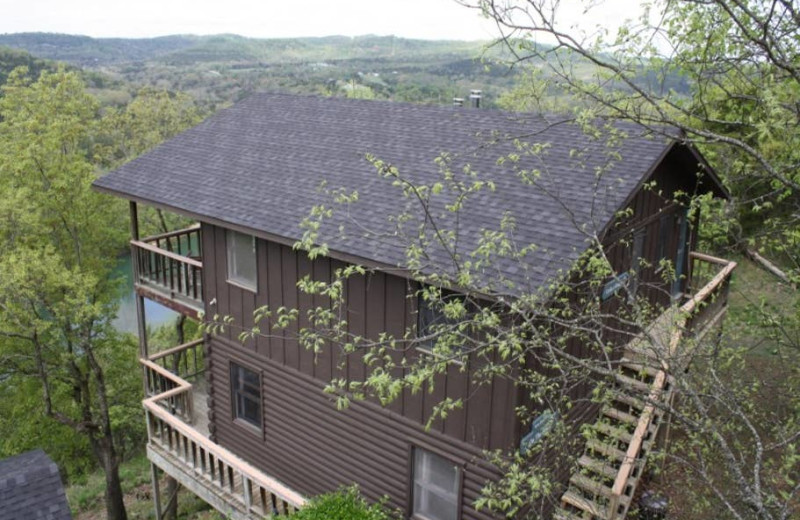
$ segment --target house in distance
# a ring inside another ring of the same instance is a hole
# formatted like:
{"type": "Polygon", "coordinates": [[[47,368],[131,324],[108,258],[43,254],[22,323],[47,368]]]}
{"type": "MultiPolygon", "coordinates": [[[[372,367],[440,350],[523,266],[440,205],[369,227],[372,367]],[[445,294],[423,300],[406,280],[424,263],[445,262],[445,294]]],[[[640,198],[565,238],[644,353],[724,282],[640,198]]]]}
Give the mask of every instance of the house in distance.
{"type": "MultiPolygon", "coordinates": [[[[456,222],[443,216],[444,229],[458,227],[464,252],[476,248],[485,230],[497,229],[505,215],[513,214],[515,241],[534,245],[524,267],[502,259],[491,267],[503,283],[483,283],[487,299],[539,292],[569,269],[597,236],[615,272],[598,290],[607,310],[626,305],[621,292],[637,292],[662,309],[682,308],[683,324],[661,347],[671,349],[686,334],[701,335],[719,323],[725,313],[728,281],[735,264],[695,252],[698,222],[680,201],[680,194],[728,196],[713,172],[694,149],[677,139],[648,134],[635,125],[616,124],[613,143],[564,118],[469,108],[277,94],[255,94],[94,182],[97,190],[129,200],[142,362],[146,378],[147,452],[154,469],[165,472],[220,511],[238,519],[286,513],[303,506],[308,498],[355,482],[371,501],[387,495],[389,504],[416,520],[490,519],[492,514],[474,507],[482,488],[501,474],[486,458],[487,450],[515,451],[537,442],[553,418],[544,410],[531,421],[522,421],[514,411],[527,405],[523,392],[505,377],[478,386],[471,378],[472,363],[446,369],[432,389],[404,393],[385,407],[370,399],[356,400],[344,411],[322,390],[333,377],[364,378],[368,371],[362,359],[327,347],[317,354],[299,345],[296,332],[309,325],[306,311],[321,303],[297,286],[304,277],[328,282],[338,268],[357,264],[371,269],[346,281],[347,328],[352,335],[377,339],[383,332],[413,342],[438,315],[418,296],[423,286],[407,270],[407,245],[394,217],[409,204],[366,157],[373,156],[420,183],[431,183],[450,167],[456,176],[474,171],[494,189],[468,199],[456,222]],[[298,321],[287,329],[240,341],[235,327],[156,353],[147,345],[143,298],[155,300],[191,317],[229,316],[241,328],[253,327],[253,311],[261,307],[298,309],[298,321]],[[320,227],[328,253],[313,259],[293,245],[304,235],[300,224],[316,204],[330,204],[330,190],[339,189],[360,199],[320,227]],[[139,237],[139,205],[169,211],[195,221],[193,226],[148,237],[139,237]],[[464,405],[425,428],[434,406],[444,398],[465,399],[464,405]],[[674,265],[674,281],[664,281],[662,259],[674,265]],[[518,182],[526,174],[535,175],[535,183],[518,182]]],[[[649,403],[620,390],[618,401],[601,407],[584,400],[565,421],[613,424],[575,456],[579,469],[564,476],[558,507],[549,512],[559,518],[624,518],[659,428],[659,413],[649,403]]],[[[620,368],[619,385],[631,391],[667,399],[670,389],[665,366],[635,364],[620,339],[614,350],[620,368]]],[[[448,252],[433,247],[420,271],[435,270],[448,277],[448,252]]],[[[425,356],[426,345],[421,342],[400,355],[425,356]]],[[[590,355],[579,345],[574,345],[575,356],[590,355]]],[[[164,503],[155,489],[156,510],[164,503]]]]}

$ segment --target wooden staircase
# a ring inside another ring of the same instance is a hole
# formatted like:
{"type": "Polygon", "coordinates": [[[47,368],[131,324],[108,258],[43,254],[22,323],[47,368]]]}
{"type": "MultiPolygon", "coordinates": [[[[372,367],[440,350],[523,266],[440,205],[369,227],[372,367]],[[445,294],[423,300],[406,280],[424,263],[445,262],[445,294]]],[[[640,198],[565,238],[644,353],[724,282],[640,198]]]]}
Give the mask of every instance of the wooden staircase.
{"type": "MultiPolygon", "coordinates": [[[[588,427],[586,447],[578,462],[578,470],[570,477],[568,489],[561,498],[561,505],[553,517],[557,520],[615,520],[624,518],[630,506],[645,464],[662,422],[662,411],[656,407],[648,406],[645,398],[659,380],[660,369],[654,359],[646,360],[637,358],[635,352],[628,351],[619,364],[619,371],[608,401],[601,409],[599,420],[588,427]],[[616,486],[621,467],[629,465],[629,473],[620,486],[616,486]],[[649,424],[640,431],[638,427],[642,416],[648,412],[649,424]],[[628,452],[631,446],[636,444],[635,437],[639,444],[638,455],[631,457],[628,452]]],[[[664,387],[657,398],[664,403],[671,399],[672,388],[667,377],[664,387]]]]}
{"type": "Polygon", "coordinates": [[[670,370],[680,370],[690,363],[694,350],[708,333],[720,324],[726,312],[729,282],[737,263],[693,252],[691,254],[690,287],[696,291],[683,305],[671,307],[652,324],[647,332],[627,345],[618,364],[610,394],[600,411],[598,420],[588,427],[586,446],[553,518],[557,520],[624,520],[631,506],[647,460],[655,444],[662,422],[664,405],[671,405],[673,388],[670,370]]]}

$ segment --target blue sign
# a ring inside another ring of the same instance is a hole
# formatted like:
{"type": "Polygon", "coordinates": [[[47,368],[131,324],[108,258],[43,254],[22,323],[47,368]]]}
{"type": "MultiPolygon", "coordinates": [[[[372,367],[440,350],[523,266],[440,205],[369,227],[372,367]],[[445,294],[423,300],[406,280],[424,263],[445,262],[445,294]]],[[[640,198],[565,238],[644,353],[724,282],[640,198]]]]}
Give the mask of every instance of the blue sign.
{"type": "Polygon", "coordinates": [[[606,301],[617,293],[622,287],[626,285],[630,277],[629,273],[626,272],[614,277],[604,285],[601,295],[601,301],[606,301]]]}
{"type": "Polygon", "coordinates": [[[556,423],[557,416],[552,410],[545,411],[532,422],[530,432],[521,439],[520,446],[520,453],[523,455],[536,443],[552,430],[556,423]]]}

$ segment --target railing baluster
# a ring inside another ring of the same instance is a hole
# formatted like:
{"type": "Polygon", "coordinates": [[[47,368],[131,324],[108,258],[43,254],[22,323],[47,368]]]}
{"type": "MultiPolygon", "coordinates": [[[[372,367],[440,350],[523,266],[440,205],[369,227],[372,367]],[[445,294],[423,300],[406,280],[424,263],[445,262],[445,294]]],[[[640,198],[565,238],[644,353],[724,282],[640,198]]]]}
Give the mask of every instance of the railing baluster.
{"type": "Polygon", "coordinates": [[[249,478],[242,473],[239,474],[242,480],[243,493],[245,506],[247,513],[251,512],[252,506],[252,496],[251,483],[249,478]]]}
{"type": "Polygon", "coordinates": [[[180,372],[189,372],[193,364],[196,374],[203,355],[203,343],[201,339],[152,355],[151,359],[140,361],[144,366],[148,387],[152,387],[153,395],[144,400],[148,438],[151,446],[172,454],[184,470],[200,481],[203,485],[216,488],[228,494],[232,504],[239,509],[244,505],[246,514],[260,514],[265,517],[274,511],[287,513],[304,504],[303,498],[274,481],[222,447],[205,438],[190,426],[193,414],[192,385],[184,379],[180,372]]]}

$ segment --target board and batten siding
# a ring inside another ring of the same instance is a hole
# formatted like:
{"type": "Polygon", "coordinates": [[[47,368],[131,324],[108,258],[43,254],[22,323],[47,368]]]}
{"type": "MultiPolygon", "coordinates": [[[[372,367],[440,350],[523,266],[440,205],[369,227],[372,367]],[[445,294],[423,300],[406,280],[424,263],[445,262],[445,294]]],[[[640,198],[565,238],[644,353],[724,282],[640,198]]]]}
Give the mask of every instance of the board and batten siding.
{"type": "MultiPolygon", "coordinates": [[[[204,277],[207,315],[233,316],[235,326],[209,339],[210,427],[215,440],[306,495],[315,495],[357,481],[367,497],[374,500],[389,495],[391,505],[405,510],[409,499],[411,447],[418,446],[440,453],[463,469],[462,498],[463,519],[491,518],[471,507],[485,483],[500,476],[482,457],[483,449],[510,448],[519,444],[519,428],[514,413],[518,392],[508,380],[498,377],[489,385],[475,386],[457,364],[452,364],[430,392],[426,390],[412,394],[409,390],[385,408],[373,401],[353,402],[348,410],[337,410],[334,398],[323,393],[323,386],[334,377],[365,378],[367,368],[357,354],[342,355],[336,346],[328,346],[316,356],[296,342],[297,330],[307,325],[306,310],[326,303],[321,297],[304,294],[295,284],[307,274],[318,280],[330,280],[335,270],[347,264],[328,258],[309,259],[305,254],[283,245],[257,238],[258,289],[256,293],[227,282],[226,229],[203,223],[204,277]],[[255,371],[261,375],[263,427],[260,431],[233,420],[230,379],[231,361],[255,371]],[[299,321],[286,331],[274,331],[266,320],[259,325],[265,337],[238,341],[238,326],[252,327],[254,310],[260,306],[299,308],[299,321]],[[468,398],[462,409],[450,412],[445,420],[436,420],[427,431],[424,426],[434,405],[445,397],[468,398]]],[[[375,339],[383,330],[399,338],[416,322],[414,286],[406,279],[382,272],[349,278],[346,291],[348,332],[375,339]]]]}
{"type": "MultiPolygon", "coordinates": [[[[508,379],[496,378],[488,385],[474,387],[469,373],[452,364],[431,392],[405,393],[384,409],[373,401],[353,402],[348,410],[337,411],[333,397],[323,394],[323,386],[333,378],[364,379],[367,369],[356,355],[344,356],[332,345],[318,355],[299,346],[295,338],[299,329],[307,326],[306,310],[326,303],[322,297],[303,294],[295,284],[306,275],[325,282],[345,263],[327,257],[310,261],[305,254],[271,241],[257,239],[258,289],[255,293],[227,282],[226,229],[203,223],[204,287],[207,315],[233,316],[236,325],[246,328],[253,326],[252,312],[260,306],[299,308],[299,321],[286,331],[272,330],[270,321],[259,325],[267,336],[240,342],[236,326],[209,340],[210,427],[215,440],[306,495],[316,495],[352,482],[359,483],[365,495],[373,501],[388,495],[391,505],[406,510],[410,502],[411,450],[416,445],[443,455],[462,468],[462,519],[491,518],[471,506],[486,482],[499,477],[497,470],[483,460],[483,449],[513,449],[528,426],[520,424],[513,411],[527,401],[508,379]],[[231,361],[257,372],[261,376],[263,426],[258,430],[234,421],[231,403],[230,368],[231,361]],[[464,407],[433,423],[431,430],[423,428],[434,404],[445,397],[460,398],[468,397],[464,407]]],[[[659,254],[674,261],[678,247],[679,229],[671,230],[668,243],[660,244],[662,222],[673,222],[681,206],[673,201],[676,192],[694,193],[698,181],[686,172],[697,167],[686,154],[672,150],[650,177],[657,187],[641,189],[628,201],[632,213],[610,229],[603,242],[614,270],[621,273],[632,268],[631,237],[636,230],[645,230],[644,257],[652,264],[641,271],[643,293],[652,303],[669,304],[668,288],[657,271],[659,254]]],[[[415,286],[408,279],[381,272],[353,277],[346,284],[348,332],[372,338],[385,331],[400,339],[416,322],[415,286]]],[[[566,420],[577,425],[595,420],[598,406],[584,399],[594,386],[589,381],[573,389],[577,403],[566,420]]],[[[594,356],[585,345],[572,340],[567,348],[578,357],[594,356]]],[[[610,314],[625,302],[616,297],[604,305],[610,314]]],[[[687,251],[697,242],[694,221],[687,238],[687,251]]],[[[570,469],[561,461],[552,461],[565,481],[570,469]]],[[[610,340],[619,346],[628,339],[623,334],[610,340]]]]}

